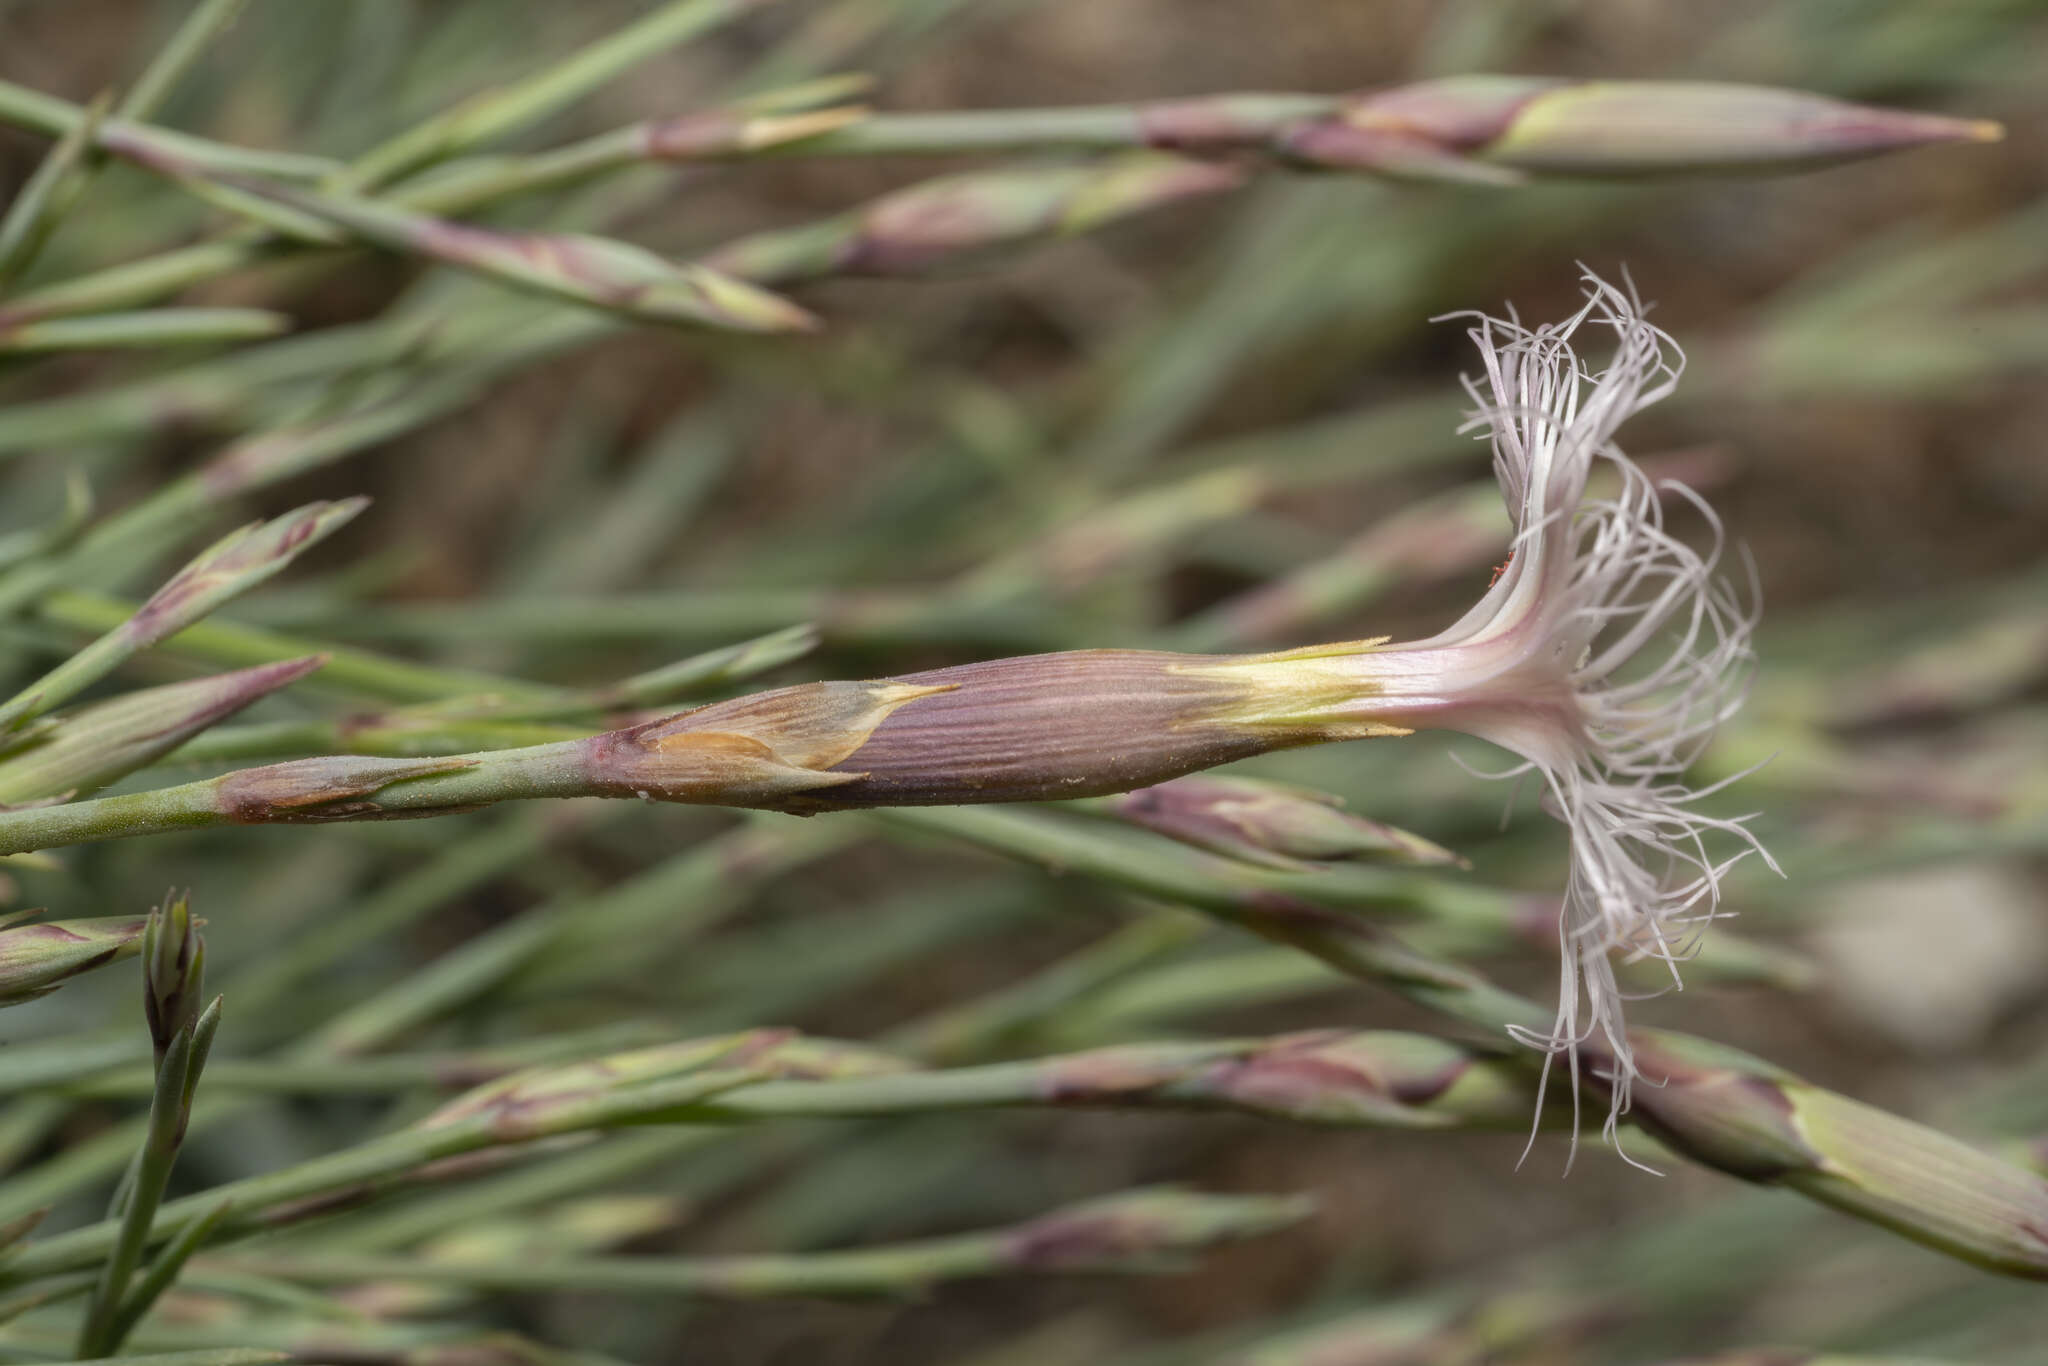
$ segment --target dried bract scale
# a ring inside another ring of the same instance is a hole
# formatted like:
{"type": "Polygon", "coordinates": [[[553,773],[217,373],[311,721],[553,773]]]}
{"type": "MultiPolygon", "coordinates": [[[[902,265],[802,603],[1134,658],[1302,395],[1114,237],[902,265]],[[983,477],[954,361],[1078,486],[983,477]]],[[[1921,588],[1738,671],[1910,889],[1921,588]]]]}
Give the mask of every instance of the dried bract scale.
{"type": "Polygon", "coordinates": [[[1312,1123],[1426,1128],[1479,1127],[1525,1123],[1533,1100],[1525,1077],[1471,1048],[1421,1035],[1380,1031],[1348,1034],[1335,1031],[1284,1036],[1203,1076],[1191,1091],[1246,1109],[1312,1123]]]}

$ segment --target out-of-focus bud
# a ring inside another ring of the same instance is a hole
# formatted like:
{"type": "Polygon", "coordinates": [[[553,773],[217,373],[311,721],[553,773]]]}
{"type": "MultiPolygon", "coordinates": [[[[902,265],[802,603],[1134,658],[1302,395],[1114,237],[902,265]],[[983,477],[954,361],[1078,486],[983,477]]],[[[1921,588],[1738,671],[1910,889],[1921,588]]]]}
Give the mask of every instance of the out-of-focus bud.
{"type": "Polygon", "coordinates": [[[272,520],[243,527],[216,542],[172,576],[127,619],[60,664],[0,707],[0,730],[19,728],[86,689],[138,652],[200,620],[236,596],[276,575],[301,553],[342,526],[368,506],[369,499],[357,497],[336,502],[314,502],[272,520]]]}
{"type": "Polygon", "coordinates": [[[64,794],[83,797],[175,750],[189,738],[321,667],[326,656],[312,656],[130,693],[65,714],[36,742],[0,761],[0,803],[18,803],[64,794]]]}
{"type": "Polygon", "coordinates": [[[1084,232],[1108,222],[1193,197],[1236,189],[1246,178],[1242,168],[1153,153],[1140,153],[1085,165],[1004,170],[941,177],[888,194],[857,210],[820,223],[742,237],[704,259],[713,269],[752,281],[778,284],[830,274],[910,275],[1023,240],[1084,232]]]}
{"type": "Polygon", "coordinates": [[[1691,1039],[1644,1030],[1635,1038],[1635,1065],[1651,1084],[1634,1090],[1635,1121],[1686,1154],[1751,1181],[1791,1186],[1806,1195],[1973,1262],[2012,1275],[2048,1280],[2048,1181],[1953,1138],[1769,1068],[1750,1057],[1691,1039]]]}
{"type": "Polygon", "coordinates": [[[407,210],[385,201],[310,191],[272,181],[234,180],[234,191],[340,228],[354,236],[396,252],[429,258],[514,285],[646,321],[689,324],[748,332],[795,332],[815,330],[819,322],[809,312],[774,294],[700,264],[672,261],[631,243],[586,234],[506,232],[407,210]]]}
{"type": "Polygon", "coordinates": [[[1421,1129],[1522,1126],[1536,1101],[1536,1085],[1527,1070],[1479,1050],[1426,1036],[1385,1031],[1311,1031],[1263,1039],[1210,1045],[1138,1044],[1096,1049],[1042,1062],[1034,1090],[1044,1102],[1071,1105],[1117,1104],[1138,1096],[1163,1103],[1225,1108],[1308,1123],[1421,1129]]]}
{"type": "Polygon", "coordinates": [[[1222,1242],[1263,1235],[1296,1224],[1314,1212],[1313,1203],[1300,1197],[1218,1196],[1173,1187],[1124,1193],[1046,1214],[1005,1232],[1006,1262],[1010,1269],[1036,1271],[1135,1271],[1179,1265],[1187,1253],[1222,1242]]]}
{"type": "Polygon", "coordinates": [[[868,110],[857,105],[785,113],[759,112],[737,107],[698,111],[643,123],[636,130],[644,156],[669,161],[701,161],[748,155],[835,131],[868,118],[868,110]]]}
{"type": "Polygon", "coordinates": [[[1700,82],[1566,81],[1537,77],[1467,76],[1356,95],[1332,115],[1302,120],[1275,137],[1277,149],[1306,164],[1448,179],[1513,180],[1529,175],[1623,176],[1804,167],[1938,143],[1992,141],[2003,135],[1997,123],[1852,104],[1804,92],[1746,85],[1700,82]]]}
{"type": "Polygon", "coordinates": [[[1575,1298],[1552,1289],[1537,1293],[1492,1293],[1476,1303],[1461,1306],[1454,1296],[1374,1306],[1280,1334],[1215,1361],[1212,1366],[1459,1366],[1478,1361],[1517,1359],[1570,1361],[1586,1354],[1570,1350],[1612,1319],[1612,1310],[1596,1298],[1575,1298]]]}
{"type": "Polygon", "coordinates": [[[1338,797],[1308,789],[1238,778],[1193,775],[1103,800],[1104,808],[1121,819],[1184,843],[1248,863],[1293,870],[1317,862],[1366,860],[1421,864],[1460,864],[1459,856],[1415,834],[1345,812],[1338,797]]]}
{"type": "Polygon", "coordinates": [[[420,1122],[421,1128],[441,1128],[490,1114],[495,1129],[509,1141],[524,1131],[545,1131],[551,1110],[604,1093],[621,1091],[712,1068],[758,1074],[761,1079],[818,1080],[901,1071],[907,1066],[898,1058],[856,1045],[806,1037],[786,1029],[759,1029],[736,1035],[675,1042],[579,1062],[534,1068],[494,1080],[453,1100],[420,1122]]]}
{"type": "Polygon", "coordinates": [[[299,555],[353,519],[370,504],[365,496],[311,503],[266,522],[253,523],[227,535],[200,554],[151,595],[123,630],[138,643],[153,643],[206,616],[227,601],[273,577],[299,555]]]}
{"type": "Polygon", "coordinates": [[[22,925],[0,931],[0,1006],[17,1005],[52,992],[68,979],[138,952],[146,924],[144,917],[117,917],[22,925]]]}

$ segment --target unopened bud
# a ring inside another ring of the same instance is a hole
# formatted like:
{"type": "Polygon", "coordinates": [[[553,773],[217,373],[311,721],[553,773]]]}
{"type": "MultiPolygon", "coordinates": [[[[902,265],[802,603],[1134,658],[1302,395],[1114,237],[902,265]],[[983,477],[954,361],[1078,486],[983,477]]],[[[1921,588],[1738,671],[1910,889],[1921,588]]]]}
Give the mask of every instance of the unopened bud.
{"type": "Polygon", "coordinates": [[[333,502],[315,502],[268,522],[254,523],[229,534],[189,562],[124,621],[57,666],[0,707],[0,728],[18,730],[47,711],[59,706],[106,675],[136,653],[204,618],[225,602],[279,573],[293,558],[347,522],[369,504],[365,497],[333,502]]]}
{"type": "Polygon", "coordinates": [[[1749,1180],[1793,1187],[1806,1195],[1968,1260],[2011,1275],[2048,1280],[2048,1180],[1923,1126],[1776,1071],[1735,1052],[1654,1031],[1642,1031],[1635,1039],[1635,1064],[1648,1083],[1633,1090],[1634,1118],[1658,1137],[1690,1156],[1749,1180]]]}
{"type": "Polygon", "coordinates": [[[1245,779],[1193,775],[1104,800],[1106,809],[1122,819],[1175,840],[1248,863],[1294,870],[1308,863],[1364,860],[1424,864],[1461,864],[1459,857],[1416,834],[1345,812],[1338,797],[1313,790],[1245,779]]]}
{"type": "Polygon", "coordinates": [[[856,105],[783,113],[764,113],[732,108],[693,112],[643,124],[638,131],[644,156],[667,161],[701,161],[743,156],[815,137],[855,124],[868,117],[868,111],[856,105]]]}
{"type": "Polygon", "coordinates": [[[705,258],[713,268],[750,280],[773,284],[831,274],[908,275],[1032,238],[1079,233],[1112,221],[1187,198],[1226,191],[1243,183],[1242,169],[1154,153],[1143,153],[1083,166],[981,172],[938,178],[883,196],[865,207],[827,222],[743,237],[705,258]]]}
{"type": "Polygon", "coordinates": [[[56,990],[64,981],[132,954],[140,949],[146,921],[141,916],[21,925],[0,931],[0,1006],[20,1004],[56,990]]]}
{"type": "Polygon", "coordinates": [[[204,979],[204,940],[185,896],[174,896],[150,913],[142,937],[145,1015],[159,1062],[180,1033],[195,1024],[200,1013],[204,979]]]}
{"type": "Polygon", "coordinates": [[[1992,141],[2003,135],[1997,123],[1857,105],[1799,91],[1710,82],[1612,81],[1573,82],[1531,77],[1471,76],[1435,81],[1357,96],[1332,115],[1301,121],[1278,135],[1278,149],[1309,164],[1458,179],[1513,179],[1524,173],[1612,176],[1802,167],[1937,143],[1992,141]]]}
{"type": "Polygon", "coordinates": [[[583,1062],[538,1067],[500,1078],[458,1097],[420,1122],[421,1128],[439,1128],[489,1115],[496,1130],[508,1141],[524,1132],[545,1130],[549,1111],[603,1093],[623,1091],[710,1068],[756,1074],[763,1080],[820,1080],[903,1070],[904,1062],[862,1046],[805,1037],[787,1029],[759,1029],[736,1035],[683,1041],[623,1052],[583,1062]]]}
{"type": "Polygon", "coordinates": [[[1125,1193],[1047,1214],[1007,1232],[1007,1261],[1013,1269],[1036,1271],[1134,1271],[1174,1265],[1187,1253],[1221,1242],[1263,1235],[1296,1224],[1313,1213],[1313,1202],[1297,1197],[1215,1196],[1170,1187],[1125,1193]]]}
{"type": "Polygon", "coordinates": [[[133,692],[58,717],[47,733],[0,762],[0,803],[14,804],[58,795],[85,796],[173,751],[191,737],[321,667],[326,656],[314,656],[133,692]]]}
{"type": "Polygon", "coordinates": [[[809,312],[776,295],[697,263],[675,262],[627,242],[583,234],[506,232],[414,212],[384,201],[315,192],[271,181],[234,180],[237,190],[340,227],[365,240],[395,251],[420,255],[522,287],[649,321],[692,324],[750,332],[813,331],[819,323],[809,312]]]}
{"type": "Polygon", "coordinates": [[[253,523],[227,535],[199,555],[150,596],[123,630],[138,647],[164,638],[201,619],[233,597],[273,577],[299,555],[354,518],[370,503],[364,496],[333,502],[314,502],[270,521],[253,523]]]}
{"type": "MultiPolygon", "coordinates": [[[[1029,801],[1107,795],[1314,739],[1388,732],[1388,727],[1348,718],[1292,723],[1295,686],[1286,678],[1278,695],[1260,691],[1267,679],[1230,659],[1132,650],[1091,650],[985,661],[872,682],[806,684],[724,702],[581,742],[584,790],[805,812],[859,807],[1029,801]]],[[[1322,699],[1320,675],[1307,685],[1322,699]]]]}

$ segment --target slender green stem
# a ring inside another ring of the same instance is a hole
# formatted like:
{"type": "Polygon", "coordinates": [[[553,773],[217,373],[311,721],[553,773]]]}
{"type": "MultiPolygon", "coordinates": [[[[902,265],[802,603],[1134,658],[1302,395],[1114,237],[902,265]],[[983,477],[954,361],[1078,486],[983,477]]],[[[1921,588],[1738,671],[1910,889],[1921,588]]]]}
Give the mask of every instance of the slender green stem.
{"type": "Polygon", "coordinates": [[[0,313],[0,354],[27,354],[122,348],[153,350],[171,346],[208,345],[272,337],[290,329],[292,321],[286,314],[264,309],[229,307],[211,308],[189,307],[100,314],[96,316],[6,323],[0,313]]]}
{"type": "Polygon", "coordinates": [[[808,1295],[908,1295],[944,1281],[969,1277],[1024,1273],[1138,1273],[1171,1269],[1177,1257],[1216,1242],[1264,1234],[1298,1221],[1309,1211],[1303,1201],[1265,1197],[1229,1197],[1165,1190],[1129,1193],[1058,1210],[1011,1227],[885,1247],[821,1253],[693,1258],[553,1258],[519,1263],[325,1256],[266,1258],[260,1268],[268,1275],[325,1284],[387,1279],[446,1284],[505,1291],[546,1289],[705,1295],[744,1298],[808,1295]]]}
{"type": "Polygon", "coordinates": [[[157,1068],[148,1127],[129,1180],[123,1184],[124,1200],[115,1234],[81,1328],[77,1355],[82,1358],[109,1355],[120,1347],[120,1309],[149,1239],[189,1115],[187,1084],[194,1058],[194,1033],[189,1026],[179,1033],[157,1068]]]}
{"type": "MultiPolygon", "coordinates": [[[[388,702],[433,702],[468,696],[498,696],[513,704],[546,704],[561,699],[561,690],[504,676],[420,663],[367,650],[313,642],[304,638],[215,619],[193,624],[162,642],[163,651],[211,665],[247,667],[314,655],[327,657],[318,677],[320,685],[388,702]]],[[[41,599],[36,610],[40,619],[74,630],[99,632],[111,629],[134,614],[137,603],[102,594],[64,589],[41,599]]]]}
{"type": "Polygon", "coordinates": [[[193,1255],[206,1244],[232,1211],[231,1203],[222,1202],[211,1211],[183,1227],[159,1253],[142,1281],[129,1293],[114,1315],[107,1334],[108,1341],[117,1345],[123,1342],[154,1305],[175,1282],[193,1255]]]}
{"type": "Polygon", "coordinates": [[[118,118],[139,123],[152,117],[171,92],[205,54],[217,37],[231,26],[248,0],[198,0],[168,41],[161,46],[121,100],[116,111],[118,118]]]}
{"type": "MultiPolygon", "coordinates": [[[[1113,105],[881,114],[816,138],[765,151],[771,157],[922,155],[1037,150],[1113,150],[1154,146],[1159,138],[1146,126],[1147,105],[1113,105]]],[[[1290,94],[1216,96],[1240,122],[1247,136],[1332,111],[1340,97],[1290,94]]]]}
{"type": "Polygon", "coordinates": [[[373,189],[421,167],[496,140],[540,120],[609,83],[629,68],[761,6],[764,0],[672,0],[636,22],[614,32],[519,82],[484,92],[410,128],[368,152],[349,167],[339,181],[352,189],[373,189]]]}
{"type": "MultiPolygon", "coordinates": [[[[98,134],[98,146],[120,156],[136,148],[164,150],[177,157],[221,170],[305,180],[322,178],[333,173],[339,165],[330,158],[236,147],[150,125],[114,118],[103,123],[98,134]]],[[[0,81],[0,122],[54,137],[64,136],[88,116],[84,109],[67,101],[5,81],[0,81]]]]}
{"type": "MultiPolygon", "coordinates": [[[[759,1078],[745,1069],[701,1072],[629,1086],[552,1098],[546,1106],[521,1113],[515,1120],[492,1108],[442,1126],[405,1129],[282,1171],[231,1182],[160,1207],[152,1236],[169,1237],[193,1221],[207,1216],[224,1200],[235,1207],[225,1227],[228,1232],[252,1230],[265,1213],[342,1192],[369,1191],[391,1183],[438,1159],[560,1135],[655,1121],[690,1109],[718,1092],[759,1078]]],[[[93,1265],[113,1254],[126,1238],[123,1221],[105,1221],[38,1241],[0,1267],[0,1284],[93,1265]]]]}
{"type": "Polygon", "coordinates": [[[108,98],[104,94],[87,107],[84,117],[58,140],[14,198],[0,224],[0,284],[7,284],[26,270],[83,187],[86,178],[83,168],[107,108],[108,98]]]}

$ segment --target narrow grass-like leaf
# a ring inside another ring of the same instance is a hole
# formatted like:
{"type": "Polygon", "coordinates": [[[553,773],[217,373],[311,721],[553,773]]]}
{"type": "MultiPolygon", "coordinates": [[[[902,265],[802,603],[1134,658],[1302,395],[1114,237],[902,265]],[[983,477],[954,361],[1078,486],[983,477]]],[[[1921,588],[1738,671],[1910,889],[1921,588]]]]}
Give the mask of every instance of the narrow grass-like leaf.
{"type": "Polygon", "coordinates": [[[291,328],[291,317],[266,309],[223,307],[169,308],[44,321],[8,322],[6,310],[0,308],[0,353],[26,354],[105,349],[151,349],[169,346],[208,345],[272,337],[291,328]]]}
{"type": "Polygon", "coordinates": [[[367,506],[368,499],[356,498],[338,502],[313,503],[265,523],[253,523],[216,542],[172,577],[129,617],[0,706],[0,729],[17,729],[89,687],[135,654],[197,622],[228,601],[274,576],[296,557],[351,520],[367,506]]]}
{"type": "Polygon", "coordinates": [[[84,186],[81,171],[112,98],[104,93],[87,106],[83,116],[53,146],[16,195],[0,222],[0,285],[6,285],[26,270],[84,186]]]}

